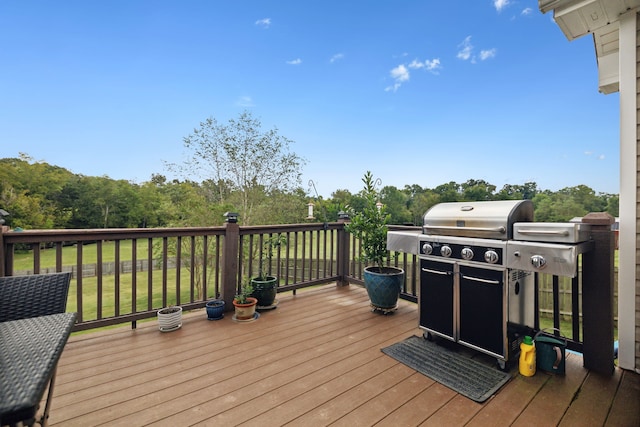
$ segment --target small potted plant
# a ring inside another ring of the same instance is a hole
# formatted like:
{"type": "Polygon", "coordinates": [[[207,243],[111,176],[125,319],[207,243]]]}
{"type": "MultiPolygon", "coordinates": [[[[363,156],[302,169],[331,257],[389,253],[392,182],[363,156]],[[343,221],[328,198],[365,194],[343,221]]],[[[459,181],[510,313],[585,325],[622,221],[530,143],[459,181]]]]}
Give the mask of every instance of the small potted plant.
{"type": "Polygon", "coordinates": [[[361,193],[365,200],[365,207],[360,211],[356,212],[351,208],[347,208],[351,218],[351,222],[345,225],[345,229],[360,240],[361,247],[360,260],[373,264],[364,269],[364,283],[374,311],[381,311],[386,314],[391,312],[397,308],[397,302],[404,280],[404,270],[400,268],[389,266],[387,262],[390,254],[387,249],[387,226],[391,216],[386,213],[385,206],[379,203],[379,195],[371,172],[367,171],[363,178],[364,188],[361,193]]]}
{"type": "Polygon", "coordinates": [[[257,319],[256,306],[258,301],[257,298],[250,296],[253,290],[253,288],[250,282],[243,284],[240,291],[234,298],[233,303],[235,310],[234,320],[239,321],[251,321],[257,319]]]}
{"type": "Polygon", "coordinates": [[[251,283],[253,290],[251,296],[255,297],[258,301],[257,306],[258,309],[269,309],[278,307],[275,300],[277,294],[278,280],[276,276],[269,275],[267,270],[271,268],[271,264],[274,250],[286,244],[286,237],[278,233],[263,240],[263,246],[260,254],[258,270],[258,276],[251,279],[251,283]]]}
{"type": "Polygon", "coordinates": [[[208,320],[221,320],[224,316],[224,310],[225,304],[224,300],[218,299],[214,299],[207,302],[205,306],[208,320]]]}
{"type": "Polygon", "coordinates": [[[162,332],[168,332],[173,331],[179,329],[182,325],[182,307],[178,306],[170,306],[158,310],[157,314],[159,330],[162,332]]]}

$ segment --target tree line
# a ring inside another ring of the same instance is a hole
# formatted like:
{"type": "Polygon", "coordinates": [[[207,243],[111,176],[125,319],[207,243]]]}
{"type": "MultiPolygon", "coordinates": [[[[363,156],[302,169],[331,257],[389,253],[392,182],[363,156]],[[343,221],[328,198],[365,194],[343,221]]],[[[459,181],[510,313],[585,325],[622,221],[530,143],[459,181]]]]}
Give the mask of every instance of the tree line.
{"type": "MultiPolygon", "coordinates": [[[[237,212],[242,225],[288,224],[309,221],[333,222],[348,207],[357,211],[364,207],[367,199],[362,191],[354,194],[344,189],[336,189],[328,199],[315,199],[315,219],[307,219],[308,191],[301,186],[301,173],[305,160],[291,150],[292,141],[281,135],[276,128],[263,131],[261,122],[247,110],[225,123],[220,123],[214,118],[208,118],[183,139],[184,161],[179,164],[166,164],[167,170],[185,178],[169,180],[161,173],[153,174],[148,181],[140,183],[112,179],[107,176],[87,176],[73,173],[61,167],[33,160],[28,154],[21,153],[18,158],[0,158],[0,208],[10,214],[4,221],[13,228],[34,229],[142,228],[153,227],[211,226],[223,224],[225,212],[237,212]]],[[[449,182],[431,189],[412,184],[400,189],[390,185],[380,188],[380,202],[384,204],[393,224],[422,224],[422,217],[429,207],[441,202],[519,199],[533,200],[535,221],[563,221],[592,212],[606,212],[618,217],[618,195],[595,192],[587,186],[568,187],[555,192],[540,190],[535,182],[528,182],[523,185],[505,185],[499,190],[487,181],[471,179],[463,183],[449,182]]]]}
{"type": "MultiPolygon", "coordinates": [[[[11,214],[4,219],[10,227],[23,229],[168,227],[187,226],[215,226],[224,223],[224,212],[239,212],[241,224],[249,225],[286,224],[307,222],[307,204],[312,200],[315,206],[313,222],[336,222],[340,211],[345,211],[348,205],[357,211],[365,202],[363,195],[343,189],[336,189],[329,198],[310,199],[308,190],[299,185],[290,188],[268,187],[259,184],[238,189],[222,176],[217,180],[205,179],[198,182],[190,180],[168,180],[163,174],[154,174],[148,181],[141,183],[75,174],[61,167],[34,160],[22,153],[19,158],[0,158],[0,208],[11,214]],[[251,206],[250,216],[247,210],[251,206]]],[[[463,183],[449,182],[430,189],[417,184],[407,185],[401,189],[391,186],[383,186],[380,190],[380,202],[385,205],[393,224],[422,224],[422,217],[429,207],[441,202],[531,199],[534,205],[536,221],[563,221],[592,212],[606,212],[618,217],[619,195],[599,193],[584,185],[564,188],[558,191],[540,190],[535,182],[528,182],[523,185],[504,185],[501,189],[483,180],[470,180],[463,183]]]]}

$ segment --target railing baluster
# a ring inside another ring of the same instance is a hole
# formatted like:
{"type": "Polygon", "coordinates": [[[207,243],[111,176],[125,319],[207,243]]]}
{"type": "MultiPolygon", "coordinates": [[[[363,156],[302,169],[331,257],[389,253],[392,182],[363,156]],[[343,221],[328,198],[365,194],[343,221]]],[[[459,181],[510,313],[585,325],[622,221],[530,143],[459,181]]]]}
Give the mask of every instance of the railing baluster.
{"type": "Polygon", "coordinates": [[[161,257],[162,263],[162,307],[166,307],[168,303],[168,264],[168,237],[162,237],[162,253],[161,257]]]}
{"type": "MultiPolygon", "coordinates": [[[[82,269],[83,261],[83,242],[78,242],[76,246],[76,282],[77,286],[76,291],[76,302],[78,315],[77,316],[77,322],[82,322],[84,318],[83,313],[84,313],[82,289],[83,279],[83,274],[82,276],[83,268],[82,269]]],[[[102,298],[102,292],[99,292],[99,298],[102,298]]]]}
{"type": "Polygon", "coordinates": [[[131,312],[134,313],[138,312],[137,307],[137,239],[131,239],[132,262],[131,260],[131,282],[132,280],[131,289],[132,294],[131,297],[131,312]]]}
{"type": "Polygon", "coordinates": [[[153,238],[149,237],[147,240],[147,261],[148,265],[147,272],[147,310],[152,312],[153,306],[153,238]]]}
{"type": "Polygon", "coordinates": [[[116,317],[120,315],[120,275],[121,271],[120,266],[121,259],[120,254],[120,239],[114,241],[115,247],[115,260],[114,283],[114,314],[116,317]]]}
{"type": "MultiPolygon", "coordinates": [[[[572,315],[572,340],[577,341],[581,341],[580,336],[580,306],[579,277],[579,271],[573,279],[572,277],[571,285],[572,293],[571,297],[572,315]]],[[[577,271],[578,269],[576,264],[577,271]]]]}
{"type": "Polygon", "coordinates": [[[41,251],[40,247],[40,243],[39,242],[36,244],[32,245],[33,255],[33,270],[34,274],[39,274],[40,272],[41,251]]]}
{"type": "Polygon", "coordinates": [[[96,252],[97,266],[96,270],[97,274],[97,285],[96,283],[97,291],[97,302],[96,319],[103,319],[103,276],[103,240],[98,240],[96,244],[96,252]]]}
{"type": "Polygon", "coordinates": [[[182,237],[177,235],[176,240],[176,261],[175,259],[176,267],[175,296],[176,305],[180,305],[181,297],[180,291],[181,289],[181,278],[182,256],[182,237]]]}
{"type": "Polygon", "coordinates": [[[285,258],[285,272],[284,285],[289,285],[290,283],[290,270],[289,272],[290,264],[290,257],[291,237],[291,233],[287,231],[286,235],[285,258]]]}

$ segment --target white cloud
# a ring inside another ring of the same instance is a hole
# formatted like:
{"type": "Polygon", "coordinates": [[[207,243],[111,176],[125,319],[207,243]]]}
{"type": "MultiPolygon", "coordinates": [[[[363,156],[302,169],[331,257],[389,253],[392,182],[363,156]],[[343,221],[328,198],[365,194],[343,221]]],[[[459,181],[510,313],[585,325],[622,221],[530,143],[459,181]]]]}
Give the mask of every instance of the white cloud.
{"type": "Polygon", "coordinates": [[[298,65],[302,63],[302,60],[300,58],[296,58],[298,59],[287,61],[286,62],[287,64],[292,65],[298,65]]]}
{"type": "MultiPolygon", "coordinates": [[[[474,47],[471,43],[471,36],[467,36],[458,46],[457,58],[465,61],[469,61],[474,64],[476,63],[476,56],[474,53],[474,47]]],[[[481,50],[478,56],[481,61],[487,60],[496,56],[497,52],[498,51],[494,48],[490,49],[485,49],[481,50]]]]}
{"type": "Polygon", "coordinates": [[[409,81],[410,77],[410,73],[409,69],[423,69],[432,73],[433,74],[438,75],[441,68],[440,59],[438,58],[422,61],[415,59],[410,63],[406,65],[405,64],[401,64],[394,68],[390,72],[390,77],[394,80],[394,84],[385,88],[387,92],[391,91],[396,92],[401,86],[405,82],[409,81]]]}
{"type": "Polygon", "coordinates": [[[255,106],[254,102],[250,96],[241,96],[236,102],[237,107],[238,106],[245,107],[251,107],[255,106]]]}
{"type": "Polygon", "coordinates": [[[521,11],[521,15],[531,15],[529,14],[533,13],[533,9],[529,7],[526,8],[521,11]]]}
{"type": "Polygon", "coordinates": [[[391,70],[390,73],[391,76],[395,81],[393,85],[386,88],[385,87],[385,91],[391,91],[395,92],[403,83],[409,80],[410,76],[409,70],[402,64],[401,64],[391,70]]]}
{"type": "MultiPolygon", "coordinates": [[[[596,157],[598,161],[599,160],[603,160],[605,159],[605,155],[603,154],[601,154],[596,157]]],[[[591,156],[595,153],[592,151],[586,151],[583,153],[587,156],[591,156]]]]}
{"type": "Polygon", "coordinates": [[[260,19],[255,22],[255,25],[266,29],[270,27],[271,23],[271,19],[269,18],[262,18],[264,19],[260,19]]]}
{"type": "Polygon", "coordinates": [[[402,82],[408,81],[410,77],[410,73],[409,72],[405,66],[402,64],[391,70],[390,75],[396,80],[402,82]]]}
{"type": "Polygon", "coordinates": [[[510,4],[510,0],[494,0],[494,6],[499,13],[503,8],[504,8],[510,4]]]}
{"type": "Polygon", "coordinates": [[[428,59],[423,62],[421,62],[415,59],[408,65],[409,68],[414,69],[421,69],[423,68],[428,71],[434,74],[439,74],[439,69],[441,69],[441,66],[439,58],[436,58],[431,60],[428,59]]]}
{"type": "Polygon", "coordinates": [[[493,58],[496,56],[496,49],[494,48],[487,50],[481,50],[480,55],[480,59],[484,61],[484,60],[488,59],[493,58]]]}
{"type": "Polygon", "coordinates": [[[330,59],[330,63],[333,63],[339,60],[344,58],[344,54],[340,53],[333,55],[330,59]]]}
{"type": "Polygon", "coordinates": [[[473,49],[473,45],[471,45],[471,36],[467,36],[464,40],[463,42],[458,45],[459,50],[456,57],[462,60],[468,60],[471,58],[473,49]]]}

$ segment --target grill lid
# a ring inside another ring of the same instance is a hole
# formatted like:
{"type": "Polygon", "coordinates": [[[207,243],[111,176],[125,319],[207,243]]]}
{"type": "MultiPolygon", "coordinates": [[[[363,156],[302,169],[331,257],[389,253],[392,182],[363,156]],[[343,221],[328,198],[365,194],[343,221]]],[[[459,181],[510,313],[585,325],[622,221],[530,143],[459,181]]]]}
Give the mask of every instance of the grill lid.
{"type": "Polygon", "coordinates": [[[485,238],[506,240],[513,238],[513,223],[518,222],[533,222],[533,203],[529,200],[504,200],[502,201],[456,202],[439,203],[430,208],[424,215],[423,231],[425,234],[485,238]]]}

